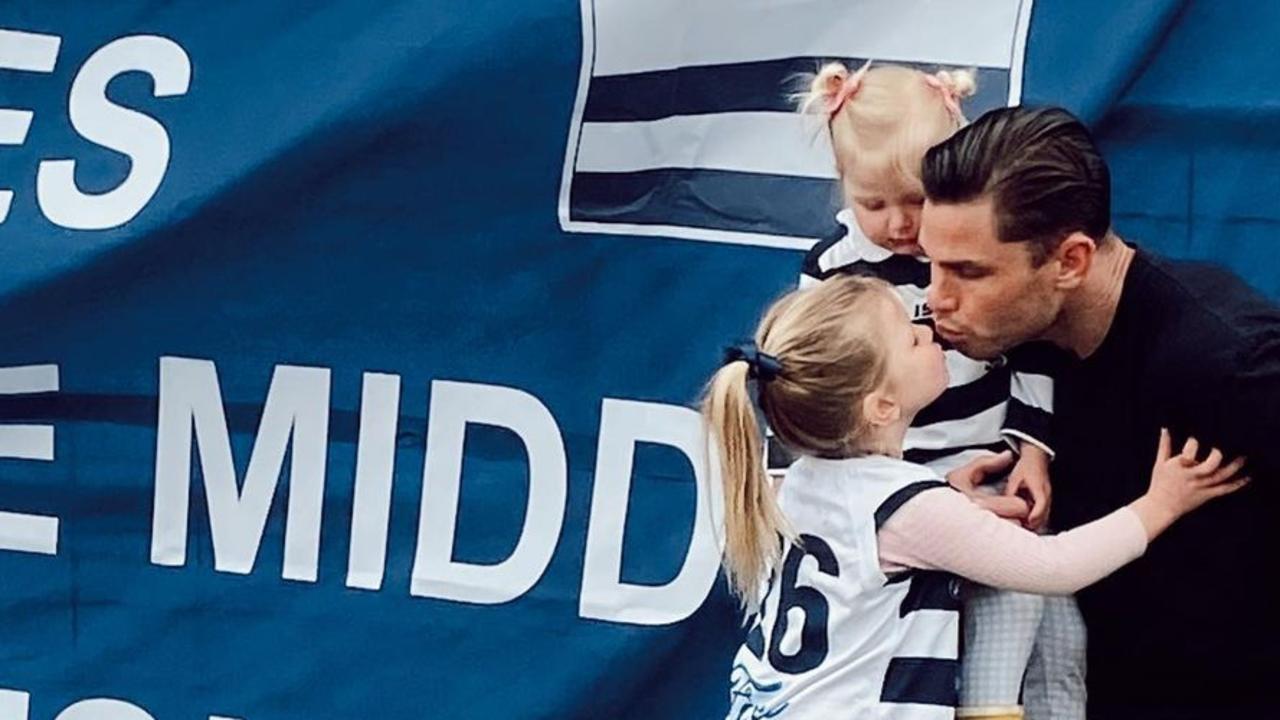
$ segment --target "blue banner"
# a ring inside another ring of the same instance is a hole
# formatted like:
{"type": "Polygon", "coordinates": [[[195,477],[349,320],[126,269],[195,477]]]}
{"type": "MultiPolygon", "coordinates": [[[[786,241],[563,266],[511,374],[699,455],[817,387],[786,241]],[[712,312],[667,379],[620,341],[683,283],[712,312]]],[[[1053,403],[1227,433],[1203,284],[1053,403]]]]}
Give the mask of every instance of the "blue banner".
{"type": "Polygon", "coordinates": [[[981,91],[967,112],[1015,102],[1065,104],[1094,125],[1113,165],[1117,230],[1126,237],[1169,254],[1223,261],[1273,297],[1280,294],[1273,240],[1280,213],[1277,59],[1262,28],[1280,27],[1280,6],[1258,3],[867,0],[766,3],[639,1],[223,3],[71,3],[15,1],[0,6],[0,497],[0,720],[131,720],[337,718],[701,718],[722,716],[741,621],[717,574],[716,496],[694,403],[725,342],[748,332],[766,302],[795,283],[802,253],[831,222],[834,168],[821,140],[793,110],[794,76],[829,58],[977,67],[981,91]]]}

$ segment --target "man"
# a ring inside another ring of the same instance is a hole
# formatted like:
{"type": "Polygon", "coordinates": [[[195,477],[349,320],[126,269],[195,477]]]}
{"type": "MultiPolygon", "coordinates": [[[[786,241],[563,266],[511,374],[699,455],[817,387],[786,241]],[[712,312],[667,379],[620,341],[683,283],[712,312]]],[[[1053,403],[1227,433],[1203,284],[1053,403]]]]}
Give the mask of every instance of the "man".
{"type": "Polygon", "coordinates": [[[1156,542],[1143,559],[1078,596],[1089,630],[1089,718],[1094,719],[1276,717],[1280,698],[1270,676],[1280,657],[1280,613],[1266,588],[1276,567],[1275,479],[1280,465],[1280,385],[1280,311],[1226,271],[1204,264],[1173,262],[1123,242],[1111,229],[1109,171],[1084,125],[1062,109],[1008,108],[990,112],[927,153],[923,169],[925,195],[920,243],[932,261],[929,300],[939,334],[970,356],[988,359],[1029,341],[1045,340],[1066,352],[1055,380],[1052,524],[1063,530],[1094,519],[1138,496],[1147,486],[1161,426],[1249,459],[1250,488],[1196,513],[1156,542]]]}

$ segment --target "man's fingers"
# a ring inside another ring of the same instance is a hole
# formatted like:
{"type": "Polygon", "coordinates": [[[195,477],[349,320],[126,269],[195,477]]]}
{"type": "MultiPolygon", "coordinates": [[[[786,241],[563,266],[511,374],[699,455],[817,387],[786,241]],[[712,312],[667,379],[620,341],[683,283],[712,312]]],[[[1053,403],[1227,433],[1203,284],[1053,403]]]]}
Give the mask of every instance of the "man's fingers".
{"type": "Polygon", "coordinates": [[[1162,463],[1170,458],[1172,454],[1171,445],[1171,437],[1168,429],[1161,427],[1158,444],[1157,459],[1157,463],[1162,463]]]}
{"type": "Polygon", "coordinates": [[[1039,526],[1046,516],[1048,509],[1048,503],[1041,500],[1036,501],[1029,513],[1027,519],[1032,526],[1039,526]]]}
{"type": "Polygon", "coordinates": [[[1051,489],[1049,483],[1040,483],[1029,486],[1030,496],[1031,494],[1032,505],[1028,519],[1033,525],[1041,522],[1049,510],[1050,504],[1049,502],[1051,489]]]}

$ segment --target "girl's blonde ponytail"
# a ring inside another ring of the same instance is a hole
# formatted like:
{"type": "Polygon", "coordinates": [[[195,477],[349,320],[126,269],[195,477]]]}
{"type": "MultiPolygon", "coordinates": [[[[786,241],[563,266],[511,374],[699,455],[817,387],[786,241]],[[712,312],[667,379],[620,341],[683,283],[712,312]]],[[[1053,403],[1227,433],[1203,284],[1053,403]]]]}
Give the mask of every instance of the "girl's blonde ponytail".
{"type": "Polygon", "coordinates": [[[721,367],[709,382],[701,410],[710,424],[720,459],[724,501],[725,550],[724,567],[730,586],[746,608],[753,607],[762,584],[780,559],[783,539],[790,535],[785,518],[778,505],[774,488],[764,466],[761,427],[748,386],[750,367],[746,360],[736,360],[721,367]]]}

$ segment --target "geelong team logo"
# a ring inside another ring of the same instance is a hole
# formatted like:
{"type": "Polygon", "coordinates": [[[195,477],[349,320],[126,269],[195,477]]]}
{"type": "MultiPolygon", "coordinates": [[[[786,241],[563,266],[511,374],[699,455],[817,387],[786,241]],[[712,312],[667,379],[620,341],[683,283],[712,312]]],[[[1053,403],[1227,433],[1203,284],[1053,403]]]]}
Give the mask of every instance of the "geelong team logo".
{"type": "Polygon", "coordinates": [[[749,0],[582,0],[583,60],[567,147],[559,203],[560,225],[566,231],[660,236],[802,249],[830,231],[836,195],[831,151],[822,133],[795,112],[787,93],[797,90],[796,78],[835,58],[857,67],[868,58],[931,69],[940,66],[977,67],[979,92],[965,107],[970,118],[990,108],[1018,102],[1032,0],[804,0],[783,3],[749,0]]]}

